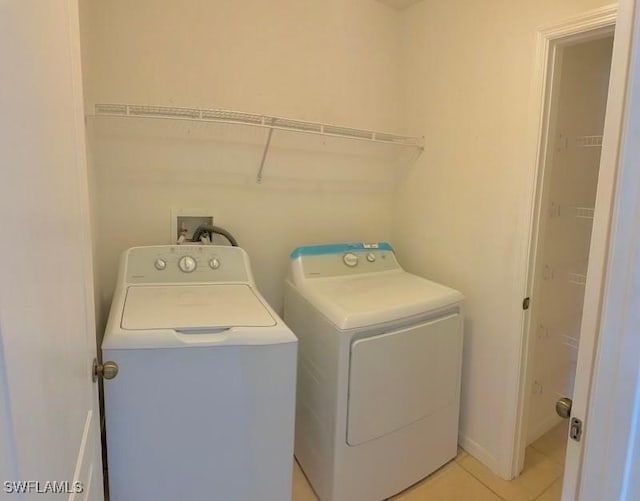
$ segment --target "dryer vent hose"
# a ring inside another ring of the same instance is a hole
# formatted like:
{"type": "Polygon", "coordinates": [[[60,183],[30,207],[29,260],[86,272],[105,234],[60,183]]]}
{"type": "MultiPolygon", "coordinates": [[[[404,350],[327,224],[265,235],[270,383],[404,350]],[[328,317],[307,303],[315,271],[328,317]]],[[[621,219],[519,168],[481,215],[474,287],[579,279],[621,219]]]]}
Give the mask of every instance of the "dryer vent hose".
{"type": "Polygon", "coordinates": [[[207,235],[209,236],[209,240],[213,241],[213,234],[217,234],[222,236],[226,238],[232,246],[238,246],[238,242],[233,236],[233,235],[223,228],[216,226],[208,224],[201,224],[194,232],[192,238],[193,242],[199,242],[203,236],[207,235]]]}

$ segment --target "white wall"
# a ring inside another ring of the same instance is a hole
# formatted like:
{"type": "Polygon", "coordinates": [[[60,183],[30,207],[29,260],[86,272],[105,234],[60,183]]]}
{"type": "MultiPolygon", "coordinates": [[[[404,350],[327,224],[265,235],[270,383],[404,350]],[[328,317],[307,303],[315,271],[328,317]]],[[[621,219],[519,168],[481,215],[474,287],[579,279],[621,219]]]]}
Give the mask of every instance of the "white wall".
{"type": "Polygon", "coordinates": [[[405,175],[398,192],[392,237],[401,260],[409,270],[460,289],[467,297],[461,426],[463,446],[493,469],[508,477],[510,469],[508,453],[513,443],[514,402],[509,398],[518,384],[518,359],[522,332],[523,264],[528,229],[531,188],[528,184],[534,158],[529,144],[530,104],[532,99],[536,28],[602,5],[602,0],[585,0],[528,2],[459,0],[446,2],[427,1],[416,5],[401,13],[403,38],[403,74],[406,128],[427,138],[427,149],[420,159],[405,175]]]}
{"type": "MultiPolygon", "coordinates": [[[[232,109],[373,129],[396,130],[401,126],[401,109],[398,53],[400,46],[399,19],[394,10],[371,0],[298,0],[138,1],[82,2],[85,86],[88,111],[97,103],[132,103],[232,109]]],[[[217,224],[230,230],[251,256],[258,285],[274,308],[279,309],[288,253],[298,244],[343,241],[389,239],[392,197],[387,170],[375,168],[373,187],[361,181],[372,181],[366,169],[368,150],[350,163],[347,155],[311,155],[304,152],[299,137],[288,148],[269,153],[263,186],[254,182],[266,131],[230,132],[212,126],[89,118],[100,293],[103,310],[109,305],[119,253],[129,246],[168,243],[171,208],[210,208],[217,224]]],[[[273,143],[282,145],[283,139],[276,132],[273,143]]],[[[313,148],[323,150],[327,145],[316,143],[313,148]]]]}

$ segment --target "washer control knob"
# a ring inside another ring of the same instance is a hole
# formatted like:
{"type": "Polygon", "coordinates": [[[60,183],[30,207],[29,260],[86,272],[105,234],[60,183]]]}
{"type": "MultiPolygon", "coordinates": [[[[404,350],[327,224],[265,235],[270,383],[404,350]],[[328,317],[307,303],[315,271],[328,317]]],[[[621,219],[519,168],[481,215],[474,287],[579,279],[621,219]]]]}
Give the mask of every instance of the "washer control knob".
{"type": "Polygon", "coordinates": [[[178,262],[179,267],[182,272],[189,273],[193,272],[197,267],[197,262],[193,257],[189,256],[182,256],[178,262]]]}
{"type": "Polygon", "coordinates": [[[154,265],[154,266],[156,269],[161,271],[166,269],[167,264],[165,260],[160,258],[159,258],[155,260],[154,265]]]}
{"type": "Polygon", "coordinates": [[[343,259],[344,264],[350,267],[354,267],[357,266],[359,259],[357,255],[353,253],[348,253],[344,254],[343,259]]]}
{"type": "Polygon", "coordinates": [[[372,263],[376,261],[376,257],[374,253],[371,252],[367,254],[366,258],[368,262],[372,263]]]}
{"type": "Polygon", "coordinates": [[[221,264],[219,259],[218,258],[214,258],[209,261],[209,266],[214,270],[216,270],[220,268],[221,264]]]}

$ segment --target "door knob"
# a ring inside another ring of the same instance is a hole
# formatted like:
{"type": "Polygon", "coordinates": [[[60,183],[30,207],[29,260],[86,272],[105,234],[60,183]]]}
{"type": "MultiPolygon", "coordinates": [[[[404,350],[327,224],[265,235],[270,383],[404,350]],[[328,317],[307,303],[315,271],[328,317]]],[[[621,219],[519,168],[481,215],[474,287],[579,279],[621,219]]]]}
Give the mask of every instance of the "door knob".
{"type": "Polygon", "coordinates": [[[114,379],[117,375],[119,370],[118,366],[115,362],[111,361],[107,361],[103,363],[99,363],[95,358],[93,364],[93,374],[92,372],[93,381],[96,382],[99,377],[109,380],[114,379]]]}
{"type": "Polygon", "coordinates": [[[572,398],[564,397],[557,400],[555,408],[557,414],[561,417],[565,419],[569,418],[571,414],[572,404],[572,398]]]}

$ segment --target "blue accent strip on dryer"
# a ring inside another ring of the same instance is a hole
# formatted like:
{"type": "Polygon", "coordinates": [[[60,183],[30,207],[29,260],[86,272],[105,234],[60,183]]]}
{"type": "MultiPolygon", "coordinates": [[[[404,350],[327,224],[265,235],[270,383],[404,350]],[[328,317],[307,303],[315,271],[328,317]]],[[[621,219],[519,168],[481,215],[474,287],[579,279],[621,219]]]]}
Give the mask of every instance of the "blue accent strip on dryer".
{"type": "Polygon", "coordinates": [[[289,258],[294,259],[302,256],[336,254],[341,254],[347,252],[369,251],[374,250],[381,250],[394,252],[390,244],[386,242],[379,242],[377,243],[349,243],[331,244],[299,247],[292,251],[289,258]]]}

